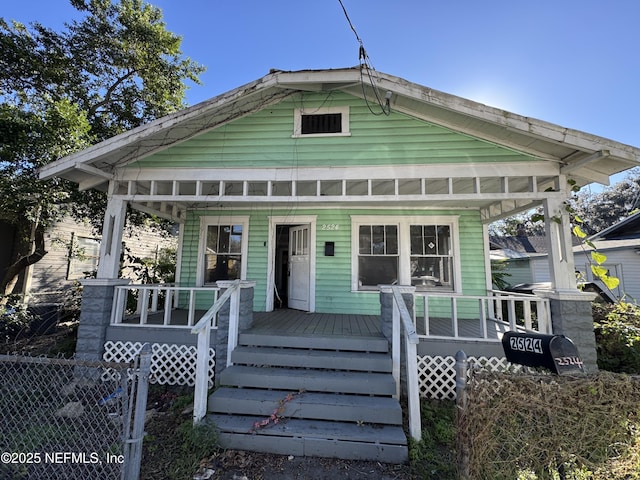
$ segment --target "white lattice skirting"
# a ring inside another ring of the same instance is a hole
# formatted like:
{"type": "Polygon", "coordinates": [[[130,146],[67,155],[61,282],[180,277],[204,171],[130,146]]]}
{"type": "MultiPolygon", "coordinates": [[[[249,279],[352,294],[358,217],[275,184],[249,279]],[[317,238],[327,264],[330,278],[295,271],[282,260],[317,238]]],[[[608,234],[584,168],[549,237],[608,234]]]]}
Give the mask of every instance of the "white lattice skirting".
{"type": "MultiPolygon", "coordinates": [[[[455,357],[451,356],[417,356],[419,386],[420,396],[435,399],[455,399],[456,395],[456,386],[455,357]]],[[[514,366],[504,358],[500,357],[468,357],[468,370],[479,368],[494,372],[499,372],[514,368],[514,366]]]]}
{"type": "MultiPolygon", "coordinates": [[[[195,346],[190,346],[174,344],[163,344],[153,343],[152,348],[152,358],[150,382],[165,385],[186,385],[195,386],[197,350],[195,346]]],[[[110,362],[132,362],[141,350],[143,342],[106,341],[104,345],[105,351],[103,359],[110,362]]],[[[209,387],[213,387],[215,368],[215,349],[209,349],[209,376],[208,383],[209,387]]]]}

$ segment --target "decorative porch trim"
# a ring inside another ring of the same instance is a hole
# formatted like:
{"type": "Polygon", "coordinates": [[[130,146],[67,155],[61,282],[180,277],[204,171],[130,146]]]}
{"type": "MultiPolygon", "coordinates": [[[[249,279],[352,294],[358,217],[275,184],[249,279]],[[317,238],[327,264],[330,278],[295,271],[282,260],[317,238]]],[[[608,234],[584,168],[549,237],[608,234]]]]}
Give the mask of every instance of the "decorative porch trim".
{"type": "MultiPolygon", "coordinates": [[[[150,382],[162,385],[180,385],[195,386],[196,380],[196,373],[197,351],[196,347],[176,344],[165,344],[153,343],[152,348],[152,357],[150,382]]],[[[143,345],[143,342],[106,341],[104,347],[103,360],[110,362],[122,362],[127,363],[132,362],[139,353],[143,345]]],[[[212,387],[214,383],[215,365],[215,349],[209,349],[208,372],[208,388],[212,387]]],[[[104,375],[109,376],[108,371],[104,375]]]]}
{"type": "MultiPolygon", "coordinates": [[[[455,369],[456,361],[454,356],[422,356],[418,355],[417,361],[420,397],[440,400],[447,399],[456,399],[456,373],[455,369]]],[[[468,357],[468,364],[467,377],[473,369],[483,369],[492,372],[498,372],[518,370],[525,367],[512,364],[502,357],[483,357],[468,357]]]]}

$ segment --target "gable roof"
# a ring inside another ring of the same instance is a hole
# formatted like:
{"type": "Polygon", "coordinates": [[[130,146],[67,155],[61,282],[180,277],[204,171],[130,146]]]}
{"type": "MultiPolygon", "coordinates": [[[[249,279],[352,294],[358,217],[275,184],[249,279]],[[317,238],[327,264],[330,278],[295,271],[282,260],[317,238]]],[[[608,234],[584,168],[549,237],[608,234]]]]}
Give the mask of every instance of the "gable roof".
{"type": "Polygon", "coordinates": [[[589,239],[594,240],[617,240],[640,239],[640,211],[630,216],[594,235],[589,239]]]}
{"type": "Polygon", "coordinates": [[[581,185],[593,182],[608,184],[609,176],[640,164],[640,149],[611,140],[528,117],[522,116],[439,91],[381,72],[364,72],[360,66],[344,69],[288,71],[274,70],[257,80],[183,110],[174,113],[121,134],[44,166],[40,172],[40,178],[62,177],[78,183],[81,189],[103,186],[112,177],[117,167],[140,159],[262,109],[300,92],[341,91],[362,98],[373,98],[377,90],[388,96],[391,109],[492,143],[561,165],[561,172],[570,176],[581,185]],[[374,80],[376,91],[371,85],[374,80]]]}
{"type": "Polygon", "coordinates": [[[533,236],[519,235],[517,236],[490,236],[490,245],[492,249],[496,249],[509,250],[526,256],[534,254],[547,254],[546,236],[533,236]]]}

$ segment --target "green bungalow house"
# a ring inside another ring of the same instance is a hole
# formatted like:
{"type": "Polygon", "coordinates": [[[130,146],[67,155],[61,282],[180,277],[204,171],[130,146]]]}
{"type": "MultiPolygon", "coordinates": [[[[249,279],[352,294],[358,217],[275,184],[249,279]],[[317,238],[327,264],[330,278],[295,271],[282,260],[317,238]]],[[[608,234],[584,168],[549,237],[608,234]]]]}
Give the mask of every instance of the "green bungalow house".
{"type": "MultiPolygon", "coordinates": [[[[387,74],[358,67],[332,70],[274,71],[253,82],[44,166],[41,178],[62,177],[78,183],[81,189],[97,188],[108,193],[97,278],[85,282],[77,353],[81,357],[124,358],[148,340],[164,351],[164,369],[156,373],[156,381],[195,383],[197,398],[215,383],[220,386],[208,399],[208,417],[221,428],[220,441],[229,447],[293,454],[404,461],[408,456],[400,406],[400,364],[407,364],[406,388],[434,392],[452,380],[441,378],[432,363],[415,364],[416,359],[453,356],[460,349],[473,356],[502,357],[501,332],[518,329],[566,335],[576,343],[587,370],[595,369],[595,347],[590,309],[591,296],[576,289],[568,216],[562,206],[570,193],[569,181],[608,184],[609,176],[640,164],[640,150],[608,139],[518,115],[424,87],[387,74]],[[488,223],[542,205],[545,213],[552,289],[537,296],[518,296],[492,290],[488,223]],[[121,242],[127,206],[179,222],[180,232],[176,285],[132,285],[118,277],[121,242]],[[407,340],[409,354],[401,354],[400,338],[407,340]],[[201,362],[193,362],[197,343],[201,362]]],[[[203,417],[202,404],[196,406],[196,417],[203,417]]]]}

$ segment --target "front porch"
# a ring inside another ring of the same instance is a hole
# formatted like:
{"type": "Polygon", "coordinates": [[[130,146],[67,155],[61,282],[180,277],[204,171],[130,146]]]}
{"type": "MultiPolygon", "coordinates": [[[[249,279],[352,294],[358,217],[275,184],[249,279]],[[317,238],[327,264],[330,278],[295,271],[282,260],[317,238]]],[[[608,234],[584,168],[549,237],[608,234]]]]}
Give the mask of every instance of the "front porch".
{"type": "MultiPolygon", "coordinates": [[[[177,295],[178,287],[163,285],[142,287],[148,301],[156,296],[164,301],[126,302],[127,296],[142,286],[135,285],[113,285],[107,339],[112,343],[129,343],[124,349],[133,352],[132,334],[142,341],[167,344],[154,346],[166,366],[188,372],[188,384],[195,386],[194,418],[199,421],[209,417],[224,430],[225,443],[234,448],[283,450],[303,455],[339,456],[350,450],[363,457],[387,461],[402,461],[406,456],[406,445],[398,431],[398,401],[406,388],[415,408],[418,397],[451,398],[455,391],[455,377],[451,360],[458,350],[503,368],[500,333],[507,330],[536,330],[551,334],[551,301],[540,297],[493,292],[486,296],[432,295],[416,292],[414,287],[383,287],[380,294],[381,315],[310,313],[289,309],[266,312],[252,312],[254,282],[228,281],[205,294],[216,298],[214,305],[205,313],[193,296],[177,295]],[[374,424],[379,404],[390,410],[385,425],[390,433],[383,446],[376,441],[377,426],[363,436],[362,422],[374,424]],[[277,411],[286,423],[246,434],[277,411]],[[299,440],[313,437],[314,425],[331,417],[323,440],[299,440]],[[279,410],[282,400],[297,392],[306,392],[302,403],[297,398],[285,412],[279,410]],[[207,395],[214,383],[220,385],[213,397],[207,395]],[[345,425],[337,426],[334,415],[339,415],[345,425]],[[126,304],[136,305],[136,311],[126,311],[126,304]],[[402,341],[411,346],[409,350],[399,348],[402,341]],[[406,384],[401,373],[401,368],[406,368],[406,384]]],[[[411,426],[411,435],[418,438],[420,424],[411,426]]],[[[418,419],[420,414],[410,412],[409,418],[418,419]]]]}
{"type": "MultiPolygon", "coordinates": [[[[503,356],[500,340],[506,330],[525,330],[542,333],[552,333],[549,300],[533,295],[516,295],[507,292],[493,291],[489,295],[481,296],[429,294],[425,292],[412,292],[411,308],[413,326],[420,341],[418,352],[424,354],[454,355],[460,348],[470,355],[481,356],[503,356]]],[[[115,288],[113,307],[107,334],[108,340],[129,340],[196,345],[196,336],[191,334],[191,329],[207,312],[202,306],[211,306],[220,294],[220,287],[192,288],[170,285],[120,285],[115,288]]],[[[252,312],[243,333],[269,334],[282,336],[355,337],[383,336],[381,315],[372,315],[308,312],[284,308],[266,312],[252,312]]],[[[211,325],[211,342],[216,343],[218,323],[217,316],[211,325]]]]}

